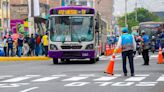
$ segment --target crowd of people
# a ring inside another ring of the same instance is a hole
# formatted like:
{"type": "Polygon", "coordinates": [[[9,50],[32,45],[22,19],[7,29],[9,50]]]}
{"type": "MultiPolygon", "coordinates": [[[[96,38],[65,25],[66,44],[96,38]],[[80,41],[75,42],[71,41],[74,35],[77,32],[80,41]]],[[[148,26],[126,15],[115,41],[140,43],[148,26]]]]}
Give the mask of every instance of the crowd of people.
{"type": "Polygon", "coordinates": [[[17,57],[26,56],[36,56],[43,55],[48,56],[48,33],[44,33],[46,34],[42,36],[41,35],[35,34],[34,36],[32,33],[30,37],[29,35],[23,36],[25,35],[20,33],[18,38],[15,40],[14,41],[10,34],[8,37],[4,36],[3,41],[4,54],[4,56],[19,56],[17,57]]]}

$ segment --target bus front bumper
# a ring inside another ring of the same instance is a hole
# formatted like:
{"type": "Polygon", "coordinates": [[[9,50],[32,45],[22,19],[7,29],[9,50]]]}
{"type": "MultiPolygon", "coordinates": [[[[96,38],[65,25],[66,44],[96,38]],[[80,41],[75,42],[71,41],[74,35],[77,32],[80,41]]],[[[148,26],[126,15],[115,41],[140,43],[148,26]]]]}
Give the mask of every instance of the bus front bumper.
{"type": "Polygon", "coordinates": [[[50,58],[58,58],[71,59],[80,59],[91,58],[95,58],[96,56],[95,55],[95,51],[94,50],[90,50],[88,51],[49,51],[48,54],[50,58]]]}

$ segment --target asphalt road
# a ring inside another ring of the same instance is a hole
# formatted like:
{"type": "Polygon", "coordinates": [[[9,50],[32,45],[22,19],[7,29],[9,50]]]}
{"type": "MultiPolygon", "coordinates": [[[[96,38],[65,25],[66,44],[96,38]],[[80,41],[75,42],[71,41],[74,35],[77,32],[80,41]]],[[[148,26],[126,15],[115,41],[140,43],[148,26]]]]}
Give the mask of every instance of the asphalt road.
{"type": "MultiPolygon", "coordinates": [[[[99,59],[101,60],[95,64],[91,64],[86,61],[79,61],[75,60],[66,64],[62,64],[62,63],[55,65],[52,64],[52,61],[38,61],[34,62],[32,61],[22,62],[18,61],[12,62],[0,62],[0,92],[102,92],[156,92],[164,92],[164,64],[157,64],[157,54],[151,54],[150,57],[150,65],[148,66],[144,66],[142,65],[143,61],[142,57],[138,55],[137,54],[134,60],[135,68],[135,76],[131,78],[130,74],[126,77],[123,76],[122,69],[121,55],[117,54],[116,57],[114,76],[112,76],[103,73],[107,65],[110,58],[110,57],[103,56],[99,59]]],[[[129,71],[129,66],[127,63],[127,68],[129,71]]]]}

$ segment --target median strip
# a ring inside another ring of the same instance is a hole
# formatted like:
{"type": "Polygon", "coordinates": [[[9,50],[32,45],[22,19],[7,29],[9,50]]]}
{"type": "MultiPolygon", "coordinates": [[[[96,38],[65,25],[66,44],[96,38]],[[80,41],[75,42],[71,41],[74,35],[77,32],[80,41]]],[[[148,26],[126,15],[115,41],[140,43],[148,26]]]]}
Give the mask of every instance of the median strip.
{"type": "Polygon", "coordinates": [[[11,61],[40,61],[47,60],[51,60],[51,58],[43,56],[36,56],[38,57],[35,56],[33,57],[0,57],[0,62],[11,61]]]}

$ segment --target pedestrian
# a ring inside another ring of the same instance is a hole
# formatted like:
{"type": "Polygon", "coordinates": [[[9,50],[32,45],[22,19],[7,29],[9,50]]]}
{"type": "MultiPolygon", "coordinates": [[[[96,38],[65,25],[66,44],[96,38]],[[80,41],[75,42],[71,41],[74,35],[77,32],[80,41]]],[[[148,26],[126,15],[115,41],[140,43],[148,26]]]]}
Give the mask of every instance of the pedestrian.
{"type": "Polygon", "coordinates": [[[4,36],[3,43],[4,55],[5,56],[7,56],[7,40],[6,36],[4,36]]]}
{"type": "Polygon", "coordinates": [[[29,53],[29,49],[30,49],[27,41],[25,41],[23,47],[23,55],[26,56],[30,56],[28,55],[29,53]]]}
{"type": "Polygon", "coordinates": [[[48,33],[46,31],[46,34],[42,37],[43,47],[44,45],[45,56],[48,56],[48,33]]]}
{"type": "Polygon", "coordinates": [[[36,35],[36,43],[35,52],[36,56],[38,56],[40,51],[40,47],[41,39],[40,35],[36,35]]]}
{"type": "Polygon", "coordinates": [[[128,58],[131,72],[131,76],[134,76],[134,68],[133,59],[135,54],[133,53],[136,52],[136,43],[133,35],[129,34],[128,33],[128,29],[129,28],[125,27],[123,28],[122,29],[123,34],[119,37],[119,38],[116,49],[113,51],[116,52],[118,48],[122,47],[122,56],[123,66],[123,70],[124,76],[127,76],[126,61],[127,56],[128,58]]]}
{"type": "Polygon", "coordinates": [[[142,33],[142,41],[143,39],[142,44],[142,49],[143,47],[142,55],[144,60],[144,64],[142,65],[149,65],[149,54],[150,42],[150,38],[149,37],[143,29],[141,33],[142,33]]]}
{"type": "Polygon", "coordinates": [[[18,45],[17,43],[18,51],[18,57],[21,57],[22,55],[23,42],[24,41],[23,36],[23,34],[20,34],[18,40],[17,41],[18,45]]]}
{"type": "Polygon", "coordinates": [[[35,48],[35,39],[33,35],[34,34],[31,34],[30,43],[29,47],[30,45],[30,52],[31,56],[34,56],[35,54],[34,50],[35,48]]]}
{"type": "MultiPolygon", "coordinates": [[[[30,41],[31,37],[30,39],[29,35],[26,35],[25,39],[24,37],[24,43],[28,44],[29,47],[30,45],[30,41]]],[[[31,53],[29,49],[27,55],[30,56],[31,56],[31,53]]]]}
{"type": "Polygon", "coordinates": [[[8,56],[13,56],[13,44],[14,40],[12,38],[10,34],[7,40],[8,46],[8,56]]]}

